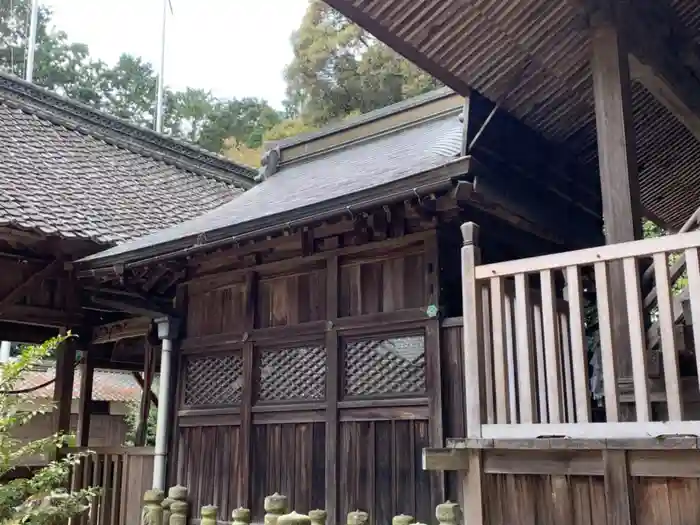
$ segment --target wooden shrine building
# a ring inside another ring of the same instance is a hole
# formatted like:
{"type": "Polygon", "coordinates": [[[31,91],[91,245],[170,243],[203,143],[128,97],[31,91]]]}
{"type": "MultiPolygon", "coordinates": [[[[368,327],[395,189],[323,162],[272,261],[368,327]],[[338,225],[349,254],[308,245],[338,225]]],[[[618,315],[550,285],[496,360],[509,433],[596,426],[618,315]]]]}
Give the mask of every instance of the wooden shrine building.
{"type": "MultiPolygon", "coordinates": [[[[0,74],[0,340],[30,343],[43,342],[67,328],[80,335],[78,347],[86,354],[76,359],[76,345],[68,345],[57,354],[57,381],[50,387],[58,404],[52,420],[56,428],[45,428],[46,434],[70,429],[74,371],[79,360],[83,366],[78,441],[88,444],[90,403],[94,369],[144,370],[145,335],[153,331],[149,321],[138,328],[139,338],[115,343],[113,321],[121,319],[124,305],[143,305],[139,292],[123,288],[117,296],[101,290],[99,281],[81,287],[71,261],[135,237],[190,219],[236,197],[254,185],[254,171],[203,150],[122,121],[6,74],[0,74]]],[[[153,285],[164,289],[173,286],[180,276],[164,269],[163,279],[153,285]]],[[[142,292],[156,291],[148,285],[142,292]]]]}
{"type": "MultiPolygon", "coordinates": [[[[174,357],[170,371],[175,406],[168,449],[168,483],[188,486],[192,509],[215,503],[222,521],[238,506],[261,510],[263,497],[276,491],[289,496],[291,507],[303,512],[318,507],[329,510],[329,523],[340,523],[349,510],[363,508],[380,524],[403,512],[428,522],[436,504],[459,494],[455,478],[422,470],[422,448],[442,446],[446,437],[465,435],[462,384],[460,226],[467,220],[481,223],[484,261],[494,262],[599,245],[603,242],[600,195],[595,172],[579,164],[503,111],[490,116],[495,105],[476,95],[467,100],[448,89],[442,89],[311,134],[270,145],[258,185],[230,202],[197,218],[123,244],[77,262],[82,287],[97,280],[106,292],[149,287],[149,301],[160,304],[174,300],[169,334],[174,357]],[[166,268],[184,275],[175,292],[159,285],[166,268]],[[490,120],[478,139],[474,130],[490,120]]],[[[141,321],[126,317],[123,326],[141,321]]]]}

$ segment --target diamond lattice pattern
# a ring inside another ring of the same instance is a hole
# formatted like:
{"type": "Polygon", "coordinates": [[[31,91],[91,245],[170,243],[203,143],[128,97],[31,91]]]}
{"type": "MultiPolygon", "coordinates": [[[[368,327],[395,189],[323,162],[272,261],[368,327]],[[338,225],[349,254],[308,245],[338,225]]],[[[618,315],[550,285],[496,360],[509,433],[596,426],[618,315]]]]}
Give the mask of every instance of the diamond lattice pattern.
{"type": "Polygon", "coordinates": [[[186,377],[184,397],[184,404],[188,406],[202,406],[239,404],[241,400],[242,388],[242,375],[243,361],[240,353],[221,356],[211,356],[195,358],[187,358],[186,363],[186,377]]]}
{"type": "Polygon", "coordinates": [[[321,400],[325,399],[326,373],[326,349],[322,346],[310,346],[279,350],[261,351],[258,371],[260,375],[258,397],[258,401],[311,400],[321,400]]]}

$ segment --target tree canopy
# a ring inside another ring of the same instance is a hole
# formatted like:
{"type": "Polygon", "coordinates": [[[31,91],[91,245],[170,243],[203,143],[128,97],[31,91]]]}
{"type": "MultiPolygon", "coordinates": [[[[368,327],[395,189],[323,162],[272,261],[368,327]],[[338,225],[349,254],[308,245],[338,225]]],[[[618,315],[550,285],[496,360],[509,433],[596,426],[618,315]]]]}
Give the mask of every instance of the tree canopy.
{"type": "MultiPolygon", "coordinates": [[[[165,90],[164,132],[247,164],[258,165],[265,141],[277,140],[315,129],[330,122],[382,107],[436,88],[436,81],[319,0],[311,0],[299,28],[291,36],[294,58],[284,71],[287,97],[280,112],[260,98],[218,99],[206,90],[188,88],[183,91],[165,90]]],[[[34,83],[139,125],[152,127],[155,120],[157,75],[152,65],[138,56],[123,54],[115,64],[109,65],[91,56],[87,45],[70,41],[69,35],[53,26],[51,10],[43,6],[39,11],[34,83]]],[[[0,5],[0,69],[24,77],[31,0],[1,0],[0,5]]]]}

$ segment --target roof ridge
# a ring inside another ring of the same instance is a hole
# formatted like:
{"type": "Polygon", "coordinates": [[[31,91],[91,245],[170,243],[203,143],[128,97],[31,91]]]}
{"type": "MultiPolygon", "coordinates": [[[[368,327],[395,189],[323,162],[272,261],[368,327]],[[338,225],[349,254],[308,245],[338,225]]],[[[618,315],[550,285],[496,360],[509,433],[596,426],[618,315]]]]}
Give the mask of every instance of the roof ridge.
{"type": "Polygon", "coordinates": [[[127,149],[135,153],[153,158],[186,170],[229,183],[237,183],[247,188],[254,186],[255,168],[238,163],[200,147],[137,125],[36,85],[4,72],[0,72],[0,101],[4,102],[62,126],[94,137],[110,144],[127,149]]]}
{"type": "Polygon", "coordinates": [[[295,146],[350,129],[373,121],[382,119],[390,116],[434,101],[455,94],[455,91],[447,87],[441,87],[419,95],[405,99],[387,106],[370,111],[366,113],[342,120],[325,126],[319,129],[277,141],[270,141],[269,144],[279,148],[287,148],[295,146]]]}

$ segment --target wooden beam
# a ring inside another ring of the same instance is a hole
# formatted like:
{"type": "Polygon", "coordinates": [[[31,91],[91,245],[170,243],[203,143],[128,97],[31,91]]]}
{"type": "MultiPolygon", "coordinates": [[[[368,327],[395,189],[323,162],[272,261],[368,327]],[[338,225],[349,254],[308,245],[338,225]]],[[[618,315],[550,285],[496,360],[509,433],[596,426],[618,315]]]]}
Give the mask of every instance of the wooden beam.
{"type": "Polygon", "coordinates": [[[39,344],[51,338],[56,336],[57,332],[56,328],[10,322],[2,321],[0,324],[0,340],[13,341],[13,342],[39,344]]]}
{"type": "MultiPolygon", "coordinates": [[[[594,27],[592,35],[592,68],[598,141],[599,162],[606,241],[608,245],[642,238],[641,205],[633,123],[631,87],[627,54],[623,39],[613,24],[603,20],[594,27]]],[[[623,377],[631,376],[632,366],[625,292],[622,264],[616,263],[610,265],[611,288],[610,293],[611,319],[613,344],[618,374],[623,377]]]]}
{"type": "Polygon", "coordinates": [[[673,114],[696,138],[700,140],[700,66],[700,48],[693,40],[691,31],[685,26],[667,0],[642,0],[635,2],[617,2],[614,6],[618,9],[617,18],[623,22],[619,24],[620,30],[625,32],[630,54],[630,71],[633,78],[641,82],[649,92],[673,114]]]}
{"type": "Polygon", "coordinates": [[[57,329],[64,326],[76,326],[82,323],[83,318],[82,313],[43,307],[20,305],[15,305],[8,308],[2,316],[3,321],[13,321],[19,323],[24,323],[30,325],[36,325],[44,327],[54,327],[57,329]]]}
{"type": "Polygon", "coordinates": [[[45,266],[40,270],[34,273],[4,296],[0,301],[0,317],[4,317],[4,314],[21,298],[44,280],[54,274],[63,265],[63,261],[59,260],[55,260],[45,266]]]}
{"type": "Polygon", "coordinates": [[[151,318],[147,317],[137,317],[117,321],[94,327],[90,344],[93,345],[111,343],[127,338],[140,337],[146,337],[151,330],[152,324],[151,318]]]}
{"type": "Polygon", "coordinates": [[[81,377],[80,398],[78,418],[77,441],[77,446],[81,447],[85,447],[89,445],[89,439],[91,419],[91,414],[92,398],[94,379],[94,353],[87,352],[84,363],[81,366],[81,377]]]}

